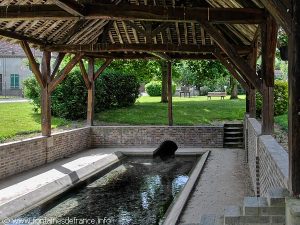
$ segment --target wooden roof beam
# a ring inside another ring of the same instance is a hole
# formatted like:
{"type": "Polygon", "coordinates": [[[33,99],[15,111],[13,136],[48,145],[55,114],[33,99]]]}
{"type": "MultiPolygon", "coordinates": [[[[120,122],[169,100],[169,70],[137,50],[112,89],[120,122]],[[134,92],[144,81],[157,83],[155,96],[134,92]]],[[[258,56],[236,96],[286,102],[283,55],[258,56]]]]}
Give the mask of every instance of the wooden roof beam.
{"type": "Polygon", "coordinates": [[[231,45],[217,28],[211,24],[207,23],[203,23],[202,25],[208,34],[209,33],[219,47],[227,54],[230,59],[235,65],[235,66],[239,68],[242,73],[251,83],[255,88],[261,92],[262,90],[262,83],[256,73],[248,63],[241,57],[236,49],[231,45]]]}
{"type": "MultiPolygon", "coordinates": [[[[119,44],[98,44],[76,45],[58,45],[46,46],[43,50],[58,52],[74,52],[72,53],[81,52],[90,53],[95,52],[93,53],[114,52],[120,52],[124,51],[129,52],[163,52],[168,53],[166,52],[191,53],[210,53],[215,51],[217,47],[213,45],[198,45],[190,44],[186,45],[168,44],[169,45],[161,44],[119,44]]],[[[232,49],[234,50],[236,54],[249,54],[252,50],[252,46],[244,45],[239,45],[237,46],[231,45],[232,49]]]]}
{"type": "Polygon", "coordinates": [[[172,59],[170,56],[164,53],[150,52],[148,53],[151,54],[155,56],[160,59],[168,61],[171,61],[172,59]]]}
{"type": "Polygon", "coordinates": [[[236,70],[232,64],[226,60],[224,56],[219,52],[221,51],[218,51],[214,52],[215,57],[220,61],[231,74],[241,85],[244,89],[245,91],[249,92],[249,86],[244,79],[240,75],[236,70]]]}
{"type": "Polygon", "coordinates": [[[73,0],[51,0],[51,1],[62,9],[70,14],[75,16],[82,17],[84,16],[84,6],[73,0]]]}
{"type": "Polygon", "coordinates": [[[292,19],[291,14],[288,12],[292,10],[291,8],[288,8],[292,6],[285,6],[281,0],[260,0],[260,1],[273,17],[274,17],[278,24],[280,24],[287,33],[291,33],[291,29],[292,19]]]}
{"type": "Polygon", "coordinates": [[[75,7],[69,9],[66,7],[64,11],[56,5],[22,5],[0,6],[0,21],[40,20],[44,20],[48,19],[57,20],[72,20],[80,18],[85,19],[94,19],[117,20],[132,20],[170,22],[176,22],[180,21],[189,22],[194,22],[199,21],[203,22],[208,21],[212,23],[227,23],[250,24],[258,24],[264,21],[264,10],[251,8],[208,8],[186,7],[177,7],[141,5],[124,5],[102,4],[86,4],[84,7],[84,13],[75,7]]]}

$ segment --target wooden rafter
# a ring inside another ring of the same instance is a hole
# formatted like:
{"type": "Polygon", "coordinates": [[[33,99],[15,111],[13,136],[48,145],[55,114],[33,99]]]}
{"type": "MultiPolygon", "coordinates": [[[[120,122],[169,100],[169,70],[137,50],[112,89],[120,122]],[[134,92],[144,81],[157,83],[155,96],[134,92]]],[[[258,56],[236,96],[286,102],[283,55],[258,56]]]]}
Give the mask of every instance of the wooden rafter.
{"type": "Polygon", "coordinates": [[[205,24],[202,24],[203,28],[208,32],[217,44],[228,56],[237,67],[241,70],[243,75],[248,79],[255,88],[261,92],[261,85],[262,85],[261,81],[254,70],[252,68],[239,54],[236,50],[225,38],[219,30],[212,25],[208,23],[204,23],[205,24]]]}
{"type": "Polygon", "coordinates": [[[96,80],[103,72],[109,65],[113,60],[111,59],[106,59],[106,60],[102,66],[94,73],[94,80],[96,80]]]}
{"type": "Polygon", "coordinates": [[[84,6],[78,3],[77,1],[73,0],[51,0],[52,2],[61,8],[65,11],[72,15],[82,17],[84,16],[84,6]]]}
{"type": "Polygon", "coordinates": [[[77,53],[68,63],[60,73],[50,82],[49,87],[49,92],[51,92],[55,89],[57,85],[63,81],[69,73],[83,56],[83,53],[77,53]]]}
{"type": "Polygon", "coordinates": [[[78,62],[81,72],[82,75],[86,86],[88,90],[90,88],[91,84],[90,80],[89,79],[88,74],[85,68],[84,64],[82,60],[79,60],[78,62]]]}
{"type": "Polygon", "coordinates": [[[42,77],[42,75],[39,69],[38,63],[36,61],[28,44],[26,41],[21,41],[20,43],[29,61],[29,63],[32,69],[32,71],[41,87],[45,87],[45,82],[42,77]]]}
{"type": "MultiPolygon", "coordinates": [[[[89,20],[92,19],[119,20],[163,21],[176,22],[176,21],[193,22],[199,21],[203,22],[208,21],[214,23],[225,23],[256,24],[261,23],[264,19],[264,12],[262,9],[246,8],[211,8],[208,10],[207,8],[187,7],[171,7],[167,6],[163,7],[146,5],[128,5],[124,4],[120,5],[104,4],[87,4],[84,6],[85,12],[81,15],[74,15],[66,11],[55,5],[11,5],[10,7],[0,6],[0,20],[5,21],[36,20],[44,20],[48,19],[57,20],[72,20],[80,18],[89,20]]],[[[81,14],[81,12],[76,10],[74,6],[74,14],[78,13],[81,14]]]]}
{"type": "Polygon", "coordinates": [[[285,6],[281,0],[260,0],[260,1],[269,12],[283,28],[287,33],[291,33],[291,25],[292,21],[290,12],[288,12],[292,10],[290,7],[292,6],[285,6]]]}
{"type": "Polygon", "coordinates": [[[216,57],[226,68],[232,75],[241,85],[244,89],[245,91],[249,92],[249,86],[246,82],[240,75],[236,70],[232,64],[226,60],[224,56],[219,52],[221,51],[217,51],[213,53],[216,57]]]}
{"type": "Polygon", "coordinates": [[[33,44],[39,45],[42,46],[40,45],[44,45],[47,43],[45,42],[44,42],[38,39],[31,37],[25,36],[21,34],[19,34],[15,32],[4,30],[0,29],[0,36],[2,36],[14,39],[21,41],[24,41],[29,42],[33,44]]]}
{"type": "MultiPolygon", "coordinates": [[[[156,52],[166,52],[199,53],[209,53],[214,52],[217,47],[213,45],[195,45],[191,44],[185,45],[186,44],[181,45],[171,44],[166,45],[164,44],[119,44],[99,44],[77,45],[57,45],[49,46],[45,47],[45,50],[59,52],[79,52],[77,51],[86,52],[99,52],[97,53],[104,52],[118,52],[122,51],[131,52],[147,52],[151,51],[156,52]]],[[[230,45],[233,50],[235,54],[246,54],[248,55],[251,50],[251,46],[245,45],[234,46],[230,45]]]]}
{"type": "Polygon", "coordinates": [[[51,80],[53,80],[56,74],[63,59],[65,55],[65,53],[59,53],[57,57],[56,58],[53,68],[53,70],[51,74],[51,80]]]}

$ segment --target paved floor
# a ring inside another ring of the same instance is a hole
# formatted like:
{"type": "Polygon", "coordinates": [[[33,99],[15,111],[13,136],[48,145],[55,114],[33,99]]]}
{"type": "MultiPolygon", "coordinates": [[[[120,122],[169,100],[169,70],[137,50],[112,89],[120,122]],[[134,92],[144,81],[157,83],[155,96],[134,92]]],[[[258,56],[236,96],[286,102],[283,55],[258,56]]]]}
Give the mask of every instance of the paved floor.
{"type": "Polygon", "coordinates": [[[225,206],[234,205],[242,205],[242,203],[244,196],[251,196],[254,194],[251,183],[249,172],[247,165],[244,161],[245,157],[245,151],[241,149],[212,149],[211,153],[209,157],[203,172],[200,177],[192,195],[191,196],[183,213],[180,220],[180,225],[189,224],[199,224],[202,215],[215,214],[221,216],[224,212],[225,206]]]}
{"type": "Polygon", "coordinates": [[[6,98],[8,99],[2,98],[4,99],[0,99],[0,104],[3,103],[14,103],[25,102],[29,102],[30,100],[22,98],[18,99],[19,98],[6,98]]]}

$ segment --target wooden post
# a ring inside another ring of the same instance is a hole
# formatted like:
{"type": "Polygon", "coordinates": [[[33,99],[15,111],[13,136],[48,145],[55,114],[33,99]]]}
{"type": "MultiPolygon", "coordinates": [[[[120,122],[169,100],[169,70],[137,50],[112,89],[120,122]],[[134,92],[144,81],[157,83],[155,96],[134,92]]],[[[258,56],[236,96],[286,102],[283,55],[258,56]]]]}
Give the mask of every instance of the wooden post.
{"type": "Polygon", "coordinates": [[[88,88],[88,93],[87,110],[87,125],[89,126],[93,126],[94,112],[94,100],[95,92],[94,75],[94,60],[93,58],[89,58],[88,63],[88,77],[90,82],[90,86],[88,88]]]}
{"type": "Polygon", "coordinates": [[[248,114],[249,112],[249,117],[254,118],[256,118],[256,92],[255,88],[251,85],[250,86],[248,95],[249,105],[249,109],[248,114]]]}
{"type": "Polygon", "coordinates": [[[169,126],[172,126],[173,124],[173,116],[172,99],[172,64],[169,60],[167,63],[168,82],[168,114],[169,126]]]}
{"type": "Polygon", "coordinates": [[[43,55],[41,67],[41,74],[43,81],[43,83],[46,85],[41,87],[41,115],[42,135],[45,136],[51,136],[51,100],[50,96],[51,94],[49,91],[49,85],[51,77],[51,71],[50,67],[51,53],[47,51],[43,51],[43,55]]]}
{"type": "MultiPolygon", "coordinates": [[[[256,118],[256,91],[254,86],[250,84],[249,87],[248,97],[249,103],[249,109],[248,114],[249,112],[249,117],[254,118],[256,118]]],[[[258,41],[254,42],[253,50],[251,54],[249,56],[249,63],[250,65],[256,73],[257,52],[257,42],[258,41]]]]}
{"type": "Polygon", "coordinates": [[[262,43],[262,76],[263,80],[262,85],[262,94],[263,98],[262,115],[262,134],[266,135],[273,134],[274,128],[274,92],[273,94],[274,86],[274,73],[275,55],[277,40],[277,25],[275,20],[269,15],[267,18],[266,23],[262,24],[261,29],[262,39],[261,37],[262,43]]]}
{"type": "Polygon", "coordinates": [[[289,37],[289,50],[288,48],[289,56],[289,72],[288,76],[289,96],[289,130],[288,135],[289,157],[289,185],[291,192],[295,195],[300,195],[300,131],[299,126],[300,128],[300,41],[300,1],[292,1],[292,18],[293,16],[292,31],[289,37]]]}

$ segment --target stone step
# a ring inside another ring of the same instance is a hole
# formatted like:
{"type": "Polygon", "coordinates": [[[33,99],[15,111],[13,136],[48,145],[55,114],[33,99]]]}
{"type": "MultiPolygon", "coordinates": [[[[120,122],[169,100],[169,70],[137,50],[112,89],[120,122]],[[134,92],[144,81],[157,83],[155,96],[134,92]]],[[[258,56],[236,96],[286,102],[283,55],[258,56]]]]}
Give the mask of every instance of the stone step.
{"type": "Polygon", "coordinates": [[[243,131],[243,127],[224,127],[224,129],[225,133],[227,131],[238,131],[242,132],[243,131]]]}
{"type": "Polygon", "coordinates": [[[238,136],[243,135],[243,132],[239,131],[224,131],[224,135],[231,136],[238,136]]]}
{"type": "Polygon", "coordinates": [[[221,217],[214,214],[208,214],[206,215],[202,215],[201,217],[200,224],[198,225],[222,225],[222,219],[220,218],[221,217]]]}
{"type": "Polygon", "coordinates": [[[271,206],[285,206],[285,198],[290,196],[290,194],[288,190],[284,188],[274,188],[270,190],[269,190],[267,194],[268,205],[271,206]]]}
{"type": "Polygon", "coordinates": [[[224,139],[227,140],[243,140],[243,137],[229,137],[225,136],[224,139]]]}
{"type": "Polygon", "coordinates": [[[243,127],[243,123],[227,123],[229,124],[224,124],[224,127],[243,127]]]}
{"type": "Polygon", "coordinates": [[[261,216],[276,215],[285,215],[285,206],[269,206],[267,198],[259,197],[245,197],[244,200],[243,211],[243,215],[261,216]]]}
{"type": "Polygon", "coordinates": [[[285,216],[244,216],[230,217],[226,217],[225,215],[224,220],[224,225],[285,225],[285,216]]]}

